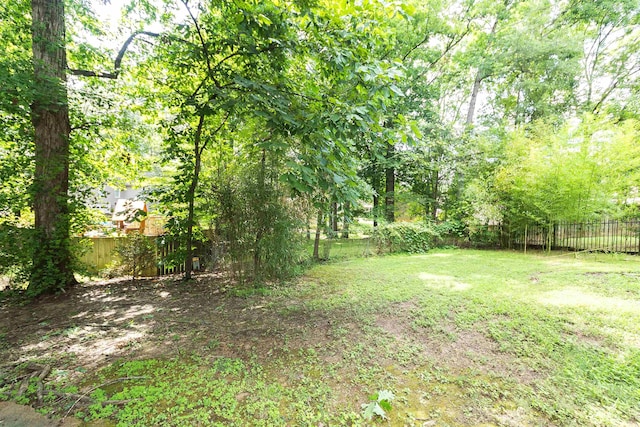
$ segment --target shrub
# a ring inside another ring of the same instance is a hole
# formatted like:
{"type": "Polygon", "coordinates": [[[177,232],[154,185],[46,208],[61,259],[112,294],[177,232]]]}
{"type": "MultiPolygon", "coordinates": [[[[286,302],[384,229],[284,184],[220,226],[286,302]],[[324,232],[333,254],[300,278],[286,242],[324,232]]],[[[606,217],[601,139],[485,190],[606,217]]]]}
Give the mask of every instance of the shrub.
{"type": "Polygon", "coordinates": [[[143,272],[155,266],[156,262],[156,246],[154,240],[146,236],[135,233],[136,234],[130,234],[121,240],[115,250],[117,257],[116,266],[111,267],[116,270],[131,275],[133,279],[140,276],[143,272]]]}
{"type": "Polygon", "coordinates": [[[16,288],[26,286],[28,279],[31,267],[32,249],[33,251],[32,236],[33,230],[29,228],[17,226],[13,224],[0,223],[0,284],[5,283],[10,288],[16,288]]]}
{"type": "Polygon", "coordinates": [[[433,247],[438,234],[431,224],[426,225],[414,223],[390,223],[392,224],[381,225],[376,228],[373,233],[372,238],[378,253],[395,253],[399,252],[418,253],[425,253],[433,247]]]}
{"type": "Polygon", "coordinates": [[[222,254],[216,253],[216,260],[224,260],[222,266],[227,268],[240,282],[250,279],[257,283],[266,280],[286,279],[299,273],[303,257],[304,241],[299,232],[305,225],[303,212],[296,206],[297,202],[282,196],[285,191],[278,179],[278,171],[260,163],[240,170],[237,174],[219,178],[211,188],[208,207],[215,229],[212,233],[216,247],[215,252],[219,252],[219,247],[224,249],[222,254]]]}
{"type": "Polygon", "coordinates": [[[469,238],[473,247],[498,247],[500,242],[500,228],[495,226],[479,226],[470,228],[470,234],[469,238]]]}

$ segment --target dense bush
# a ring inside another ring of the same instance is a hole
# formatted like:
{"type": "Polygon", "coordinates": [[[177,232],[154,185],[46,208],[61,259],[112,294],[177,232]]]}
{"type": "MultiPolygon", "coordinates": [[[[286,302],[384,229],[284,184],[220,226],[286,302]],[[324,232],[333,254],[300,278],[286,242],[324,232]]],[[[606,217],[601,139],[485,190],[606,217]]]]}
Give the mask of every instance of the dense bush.
{"type": "Polygon", "coordinates": [[[439,235],[435,228],[431,224],[407,223],[390,223],[392,224],[379,225],[373,232],[372,238],[378,253],[395,253],[399,252],[418,253],[426,252],[435,246],[436,239],[439,235]]]}
{"type": "Polygon", "coordinates": [[[469,237],[472,247],[481,248],[496,248],[500,246],[501,230],[499,226],[486,226],[471,227],[469,231],[469,237]]]}
{"type": "Polygon", "coordinates": [[[260,163],[241,171],[238,176],[229,175],[219,177],[213,184],[208,198],[210,203],[207,207],[213,220],[211,233],[216,251],[215,257],[220,266],[225,267],[240,281],[251,280],[257,283],[266,280],[286,279],[300,272],[301,262],[303,256],[304,240],[299,231],[305,228],[304,216],[296,206],[296,201],[283,197],[284,190],[277,178],[277,170],[260,163]]]}

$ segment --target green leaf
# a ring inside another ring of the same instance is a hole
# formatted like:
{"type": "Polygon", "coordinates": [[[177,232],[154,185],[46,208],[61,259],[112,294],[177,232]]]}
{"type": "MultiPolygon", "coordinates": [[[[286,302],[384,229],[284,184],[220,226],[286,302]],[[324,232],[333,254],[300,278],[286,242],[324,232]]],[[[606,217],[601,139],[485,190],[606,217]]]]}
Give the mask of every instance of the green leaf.
{"type": "Polygon", "coordinates": [[[388,400],[381,400],[378,402],[381,408],[385,411],[389,411],[392,409],[391,404],[388,400]]]}
{"type": "Polygon", "coordinates": [[[392,90],[390,91],[392,91],[399,96],[403,97],[405,95],[403,91],[395,85],[394,86],[393,84],[388,87],[392,90]]]}
{"type": "Polygon", "coordinates": [[[410,121],[409,124],[412,131],[417,139],[421,139],[423,136],[422,132],[420,130],[417,125],[416,121],[410,121]]]}
{"type": "Polygon", "coordinates": [[[272,21],[269,18],[262,14],[257,15],[257,19],[260,23],[265,25],[268,26],[272,25],[272,21]]]}

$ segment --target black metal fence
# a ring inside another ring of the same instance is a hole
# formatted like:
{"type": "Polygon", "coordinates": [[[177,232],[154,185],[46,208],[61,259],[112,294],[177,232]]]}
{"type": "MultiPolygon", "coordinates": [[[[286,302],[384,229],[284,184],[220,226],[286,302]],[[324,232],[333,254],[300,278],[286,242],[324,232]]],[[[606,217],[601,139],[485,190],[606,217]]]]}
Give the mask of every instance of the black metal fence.
{"type": "Polygon", "coordinates": [[[503,245],[521,249],[528,248],[536,248],[557,250],[614,252],[640,254],[640,218],[630,220],[607,220],[584,222],[577,222],[559,221],[549,225],[533,225],[521,227],[516,231],[507,231],[504,226],[501,231],[503,235],[501,239],[503,245]]]}

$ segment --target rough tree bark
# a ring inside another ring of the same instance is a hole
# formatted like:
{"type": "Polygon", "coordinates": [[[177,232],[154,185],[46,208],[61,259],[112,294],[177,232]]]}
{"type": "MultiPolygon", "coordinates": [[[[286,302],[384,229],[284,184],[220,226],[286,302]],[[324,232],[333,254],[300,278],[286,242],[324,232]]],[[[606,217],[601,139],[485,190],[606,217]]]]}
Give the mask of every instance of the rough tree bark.
{"type": "Polygon", "coordinates": [[[34,97],[31,107],[31,118],[34,129],[35,163],[35,174],[31,192],[35,218],[34,249],[30,279],[27,293],[32,296],[60,291],[77,283],[73,274],[73,258],[70,247],[69,176],[70,151],[69,147],[70,127],[66,76],[67,72],[82,76],[90,76],[114,79],[118,77],[122,60],[130,44],[139,34],[158,38],[159,34],[142,31],[132,34],[123,45],[116,58],[113,73],[99,73],[83,70],[71,70],[67,68],[65,41],[65,19],[64,0],[31,0],[32,22],[32,47],[34,70],[34,97]]]}
{"type": "Polygon", "coordinates": [[[66,81],[66,64],[64,5],[64,0],[32,0],[32,47],[34,67],[34,81],[36,90],[31,108],[32,121],[34,129],[35,159],[35,175],[32,189],[33,207],[35,218],[35,243],[30,281],[27,291],[32,296],[60,291],[76,283],[73,273],[69,234],[69,138],[71,130],[69,116],[66,81]]]}

